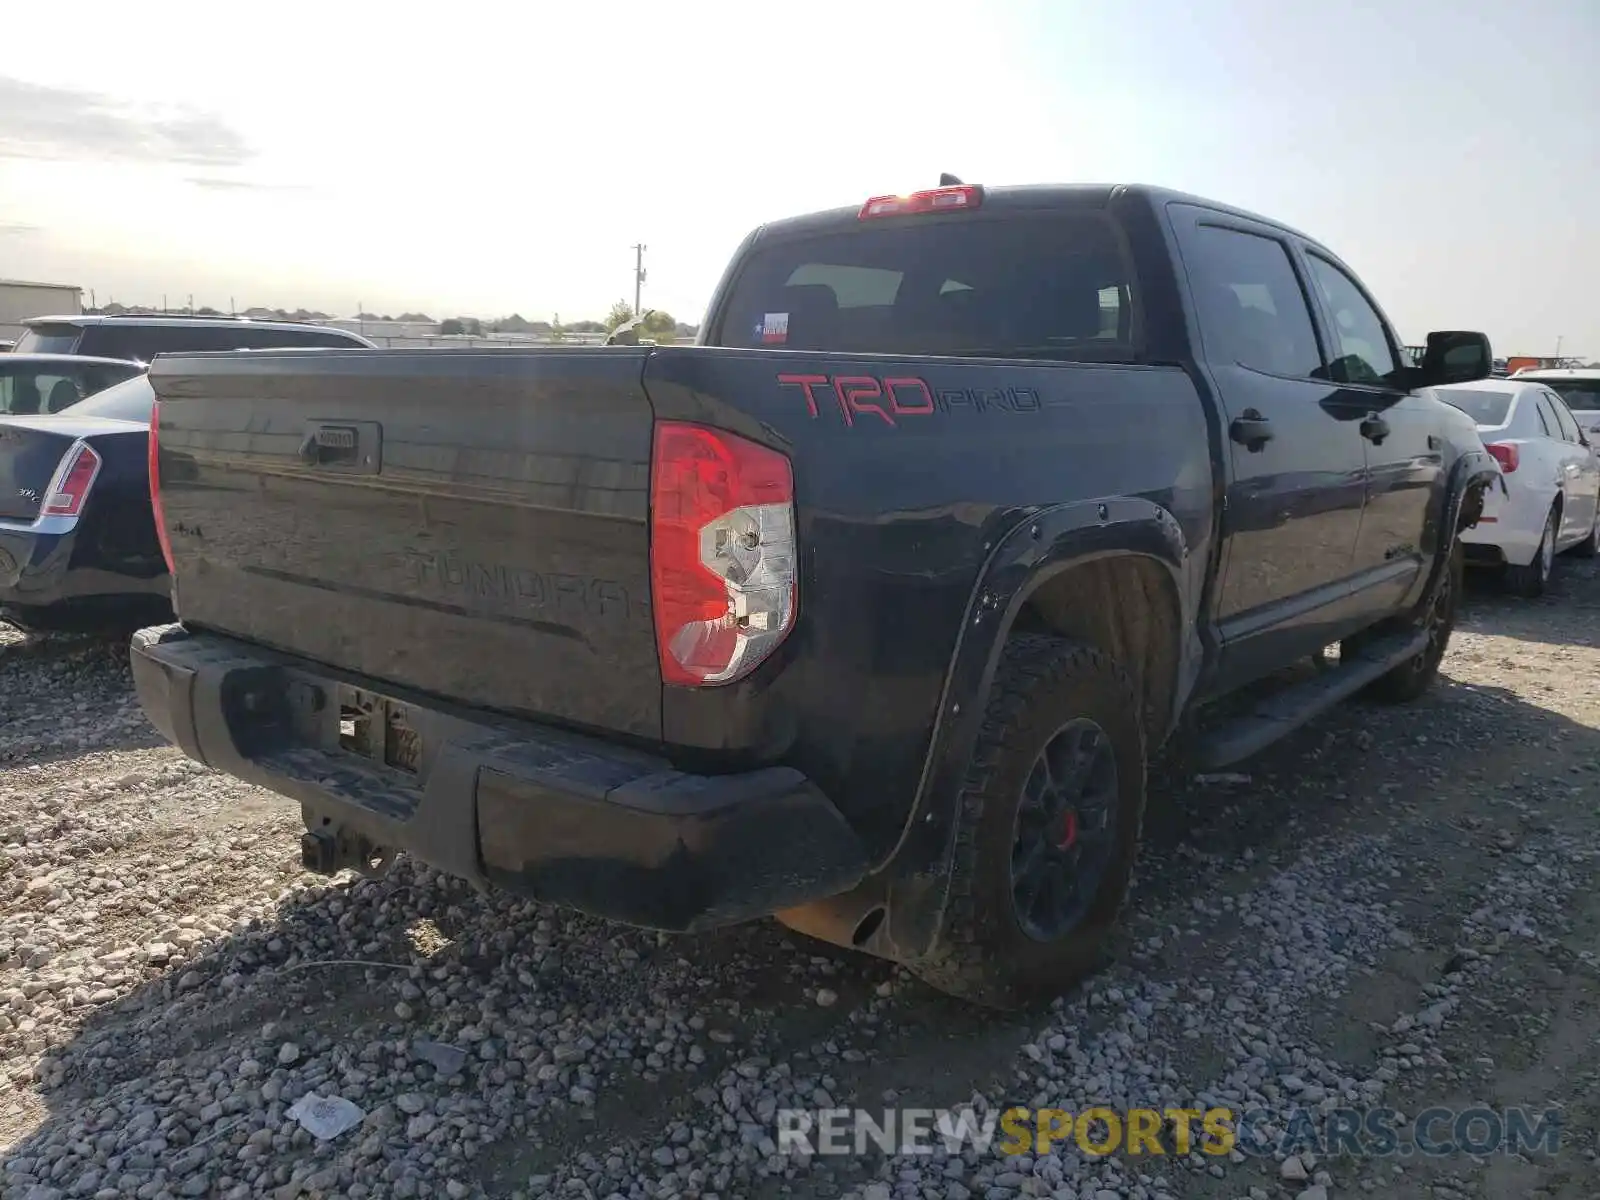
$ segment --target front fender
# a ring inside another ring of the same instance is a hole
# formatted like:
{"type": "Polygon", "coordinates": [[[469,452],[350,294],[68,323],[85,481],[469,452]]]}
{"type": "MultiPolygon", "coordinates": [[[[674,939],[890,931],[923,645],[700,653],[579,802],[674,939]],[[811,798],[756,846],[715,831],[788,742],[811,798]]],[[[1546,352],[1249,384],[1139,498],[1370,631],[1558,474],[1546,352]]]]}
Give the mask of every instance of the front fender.
{"type": "Polygon", "coordinates": [[[959,795],[983,720],[985,704],[1007,636],[1031,594],[1065,570],[1109,557],[1139,557],[1159,563],[1170,577],[1182,610],[1183,641],[1180,646],[1178,687],[1174,689],[1174,714],[1179,710],[1197,674],[1201,655],[1195,617],[1205,563],[1193,554],[1175,517],[1163,507],[1138,497],[1063,504],[1040,510],[1016,524],[994,547],[973,591],[947,675],[916,799],[898,843],[867,885],[881,897],[887,915],[863,948],[903,962],[923,957],[932,951],[947,900],[959,795]]]}

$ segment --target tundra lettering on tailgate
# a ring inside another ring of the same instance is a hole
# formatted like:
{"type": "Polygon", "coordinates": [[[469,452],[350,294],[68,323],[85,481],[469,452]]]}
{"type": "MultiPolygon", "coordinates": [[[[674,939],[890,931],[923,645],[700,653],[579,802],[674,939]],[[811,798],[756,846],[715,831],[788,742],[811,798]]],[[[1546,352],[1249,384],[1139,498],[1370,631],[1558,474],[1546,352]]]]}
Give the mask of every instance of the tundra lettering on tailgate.
{"type": "Polygon", "coordinates": [[[634,606],[625,587],[618,581],[559,573],[546,573],[508,565],[476,562],[450,552],[409,551],[405,554],[407,569],[413,583],[486,600],[501,600],[514,608],[541,610],[553,616],[580,614],[603,619],[626,619],[634,615],[634,606]]]}
{"type": "Polygon", "coordinates": [[[779,387],[799,388],[811,418],[820,418],[822,408],[836,406],[846,426],[854,427],[857,416],[875,417],[898,429],[898,418],[915,418],[956,411],[1030,413],[1041,411],[1043,404],[1035,389],[1010,387],[982,388],[933,388],[923,379],[912,376],[877,377],[868,375],[829,376],[824,374],[778,374],[779,387]]]}

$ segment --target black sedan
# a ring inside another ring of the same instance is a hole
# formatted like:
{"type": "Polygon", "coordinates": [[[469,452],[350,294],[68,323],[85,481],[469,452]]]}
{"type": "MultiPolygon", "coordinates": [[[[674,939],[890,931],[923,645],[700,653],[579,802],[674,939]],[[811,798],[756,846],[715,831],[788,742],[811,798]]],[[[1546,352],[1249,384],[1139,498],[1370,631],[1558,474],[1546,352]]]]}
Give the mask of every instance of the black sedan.
{"type": "Polygon", "coordinates": [[[170,619],[170,580],[153,521],[148,488],[148,432],[154,392],[142,374],[101,391],[57,414],[0,416],[0,618],[35,631],[120,629],[170,619]]]}

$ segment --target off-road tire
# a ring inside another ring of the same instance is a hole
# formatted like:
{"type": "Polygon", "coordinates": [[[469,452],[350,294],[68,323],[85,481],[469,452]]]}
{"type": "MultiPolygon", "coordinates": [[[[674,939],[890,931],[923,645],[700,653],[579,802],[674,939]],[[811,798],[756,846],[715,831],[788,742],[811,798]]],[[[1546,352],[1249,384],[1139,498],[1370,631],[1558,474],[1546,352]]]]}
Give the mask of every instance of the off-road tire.
{"type": "Polygon", "coordinates": [[[1405,703],[1417,699],[1429,689],[1435,680],[1455,625],[1464,581],[1464,549],[1458,539],[1452,547],[1441,589],[1432,594],[1425,609],[1383,631],[1400,630],[1411,632],[1433,625],[1434,634],[1425,650],[1381,676],[1366,689],[1371,698],[1385,703],[1405,703]]]}
{"type": "Polygon", "coordinates": [[[1559,529],[1559,506],[1552,505],[1541,540],[1530,563],[1525,565],[1508,564],[1504,570],[1503,581],[1509,591],[1523,598],[1534,599],[1545,594],[1553,569],[1554,554],[1547,556],[1545,552],[1545,540],[1550,540],[1552,545],[1559,529]]]}
{"type": "Polygon", "coordinates": [[[933,955],[913,967],[923,979],[941,991],[987,1007],[1012,1010],[1055,998],[1101,963],[1106,940],[1126,896],[1139,843],[1146,795],[1146,745],[1135,689],[1126,673],[1107,655],[1092,647],[1047,635],[1029,634],[1013,636],[1005,646],[988,701],[978,741],[959,798],[949,902],[933,955]],[[1011,851],[1022,786],[1043,748],[1069,721],[1082,717],[1094,720],[1108,737],[1118,770],[1111,857],[1086,915],[1070,932],[1053,941],[1043,943],[1024,934],[1015,915],[1011,891],[1011,851]]]}

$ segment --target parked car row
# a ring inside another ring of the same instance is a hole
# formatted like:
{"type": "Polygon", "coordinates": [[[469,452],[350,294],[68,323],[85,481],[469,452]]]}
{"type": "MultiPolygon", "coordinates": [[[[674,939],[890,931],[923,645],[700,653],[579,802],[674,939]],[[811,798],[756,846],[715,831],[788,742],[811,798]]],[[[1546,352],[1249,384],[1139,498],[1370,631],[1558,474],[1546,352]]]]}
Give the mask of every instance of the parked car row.
{"type": "Polygon", "coordinates": [[[370,342],[346,331],[309,325],[211,318],[77,315],[31,319],[14,349],[0,358],[0,614],[19,627],[36,630],[126,627],[170,615],[170,581],[151,516],[147,462],[148,428],[154,395],[144,374],[157,354],[205,350],[372,347],[370,342]]]}

